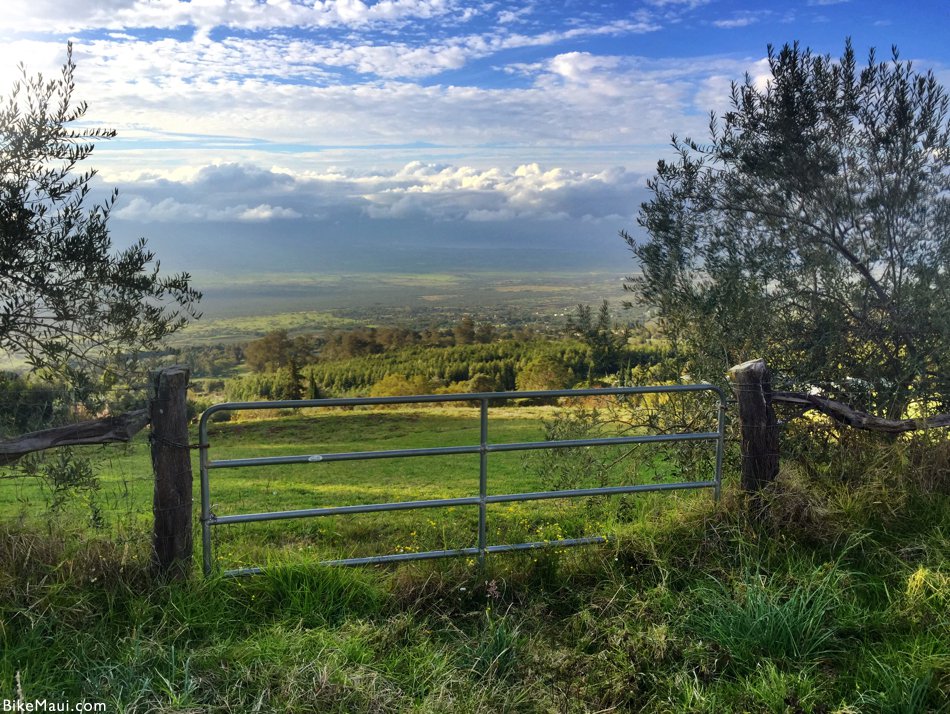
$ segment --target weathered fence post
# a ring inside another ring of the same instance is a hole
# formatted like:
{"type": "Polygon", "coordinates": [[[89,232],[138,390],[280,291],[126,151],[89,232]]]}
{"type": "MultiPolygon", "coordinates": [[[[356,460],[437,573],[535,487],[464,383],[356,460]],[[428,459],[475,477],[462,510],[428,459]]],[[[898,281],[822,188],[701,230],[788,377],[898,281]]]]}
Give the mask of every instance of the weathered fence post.
{"type": "Polygon", "coordinates": [[[149,406],[151,426],[151,452],[154,474],[154,495],[153,504],[154,518],[152,566],[159,574],[173,578],[184,578],[190,574],[193,550],[192,511],[192,474],[187,415],[187,389],[190,373],[187,367],[176,365],[153,374],[153,389],[149,406]]]}
{"type": "Polygon", "coordinates": [[[771,376],[764,360],[756,359],[735,366],[729,370],[729,377],[738,402],[738,412],[741,425],[741,451],[742,457],[741,484],[744,491],[754,495],[777,477],[779,468],[779,436],[777,420],[772,402],[771,376]]]}

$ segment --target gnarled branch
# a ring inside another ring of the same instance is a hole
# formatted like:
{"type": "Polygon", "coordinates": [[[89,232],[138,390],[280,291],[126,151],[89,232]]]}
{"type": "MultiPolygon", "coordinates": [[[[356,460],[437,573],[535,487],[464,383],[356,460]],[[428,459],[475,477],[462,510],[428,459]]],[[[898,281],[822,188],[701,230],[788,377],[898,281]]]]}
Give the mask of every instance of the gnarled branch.
{"type": "Polygon", "coordinates": [[[889,419],[875,416],[855,409],[844,403],[818,395],[799,392],[783,392],[777,391],[772,393],[772,402],[778,404],[793,405],[818,411],[841,423],[854,428],[892,434],[946,427],[950,426],[950,414],[944,414],[918,419],[889,419]]]}
{"type": "Polygon", "coordinates": [[[148,410],[142,409],[96,420],[67,425],[25,434],[13,439],[0,441],[0,466],[10,464],[29,453],[56,447],[76,445],[99,444],[120,441],[127,442],[149,422],[148,410]]]}

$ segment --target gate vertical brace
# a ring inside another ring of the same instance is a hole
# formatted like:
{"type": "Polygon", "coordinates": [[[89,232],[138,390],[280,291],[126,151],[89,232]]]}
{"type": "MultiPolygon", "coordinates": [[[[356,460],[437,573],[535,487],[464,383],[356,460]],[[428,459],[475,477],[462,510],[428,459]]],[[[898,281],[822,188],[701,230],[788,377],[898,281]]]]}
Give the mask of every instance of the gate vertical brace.
{"type": "Polygon", "coordinates": [[[202,502],[201,509],[202,542],[203,560],[203,568],[205,576],[210,575],[212,570],[212,558],[210,492],[208,465],[209,460],[208,423],[209,412],[205,412],[201,417],[199,423],[199,461],[201,498],[202,502]]]}
{"type": "Polygon", "coordinates": [[[478,557],[479,567],[484,567],[487,545],[487,478],[488,472],[487,468],[488,456],[488,400],[483,398],[480,402],[480,458],[479,505],[478,542],[478,557]]]}

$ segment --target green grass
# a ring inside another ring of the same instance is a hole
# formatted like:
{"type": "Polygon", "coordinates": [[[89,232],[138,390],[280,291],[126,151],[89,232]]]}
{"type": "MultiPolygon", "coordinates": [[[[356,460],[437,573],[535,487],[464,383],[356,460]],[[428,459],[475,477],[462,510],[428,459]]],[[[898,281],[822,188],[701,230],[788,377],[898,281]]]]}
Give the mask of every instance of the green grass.
{"type": "MultiPolygon", "coordinates": [[[[197,577],[185,583],[158,582],[147,571],[148,540],[79,528],[82,507],[56,518],[16,516],[43,498],[20,483],[20,502],[9,501],[13,482],[2,481],[6,522],[0,540],[0,688],[3,698],[38,698],[104,701],[116,712],[313,712],[946,712],[950,695],[950,498],[941,483],[918,479],[909,464],[935,463],[895,458],[845,480],[812,481],[789,469],[773,490],[771,515],[750,521],[731,479],[719,506],[705,492],[627,499],[627,505],[543,503],[488,511],[494,540],[608,531],[615,536],[598,547],[492,556],[483,570],[460,559],[349,569],[313,565],[327,555],[469,544],[475,535],[472,509],[432,510],[368,519],[343,518],[252,525],[215,534],[219,565],[270,564],[262,576],[234,579],[197,577]]],[[[272,475],[245,469],[213,471],[212,495],[220,513],[334,503],[468,494],[477,488],[477,459],[433,467],[436,458],[282,468],[272,475]]],[[[345,412],[214,424],[212,457],[468,443],[478,437],[477,412],[460,408],[345,412]]],[[[139,443],[105,464],[103,491],[147,523],[149,481],[135,475],[148,465],[147,448],[139,443]]],[[[543,410],[499,410],[490,432],[495,442],[539,438],[543,410]]],[[[537,476],[518,459],[508,461],[490,456],[492,490],[537,488],[537,476]]],[[[648,459],[626,466],[628,478],[668,478],[668,467],[648,469],[648,459]]]]}
{"type": "Polygon", "coordinates": [[[846,582],[848,573],[839,567],[823,565],[795,576],[786,572],[780,574],[764,573],[757,568],[742,573],[741,579],[729,585],[713,580],[714,585],[698,587],[693,595],[700,607],[692,617],[693,628],[706,632],[729,653],[729,664],[739,671],[754,670],[759,662],[764,660],[798,666],[815,666],[837,654],[837,649],[846,641],[842,634],[850,617],[854,617],[846,582]]]}

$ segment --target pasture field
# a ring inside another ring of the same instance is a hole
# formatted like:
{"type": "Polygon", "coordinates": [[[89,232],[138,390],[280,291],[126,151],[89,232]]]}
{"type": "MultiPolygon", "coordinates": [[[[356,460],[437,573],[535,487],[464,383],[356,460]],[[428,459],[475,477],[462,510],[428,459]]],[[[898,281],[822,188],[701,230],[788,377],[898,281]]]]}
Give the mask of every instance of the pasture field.
{"type": "MultiPolygon", "coordinates": [[[[443,509],[219,527],[215,532],[217,566],[266,565],[265,574],[246,578],[196,577],[186,582],[161,582],[149,574],[147,537],[151,492],[148,444],[140,439],[126,449],[102,452],[99,531],[86,525],[89,502],[81,498],[57,515],[46,510],[50,494],[24,481],[0,480],[3,514],[0,542],[0,689],[5,699],[104,702],[109,712],[816,712],[947,712],[950,688],[950,497],[946,490],[949,444],[894,443],[888,450],[842,445],[819,475],[788,465],[766,500],[771,509],[754,519],[737,491],[734,464],[727,469],[724,498],[716,505],[709,491],[490,507],[490,543],[551,539],[576,535],[611,534],[605,545],[490,556],[484,570],[464,558],[352,569],[314,566],[322,558],[472,545],[475,538],[475,509],[443,509]]],[[[423,458],[212,471],[212,499],[216,514],[476,494],[479,468],[475,457],[423,458]]],[[[323,414],[261,413],[255,419],[213,423],[212,458],[468,444],[479,439],[478,410],[451,408],[341,409],[323,414]]],[[[490,492],[542,489],[553,477],[550,463],[515,454],[489,456],[490,492]]],[[[493,408],[489,436],[496,442],[543,439],[550,407],[493,408]]],[[[624,458],[608,470],[608,481],[683,479],[667,450],[624,458]]]]}
{"type": "Polygon", "coordinates": [[[238,343],[256,339],[270,331],[282,329],[292,333],[315,332],[320,330],[348,328],[360,325],[359,321],[337,316],[331,313],[309,310],[302,310],[259,316],[210,317],[188,325],[186,329],[169,340],[169,345],[175,346],[186,345],[225,343],[238,343]]]}

